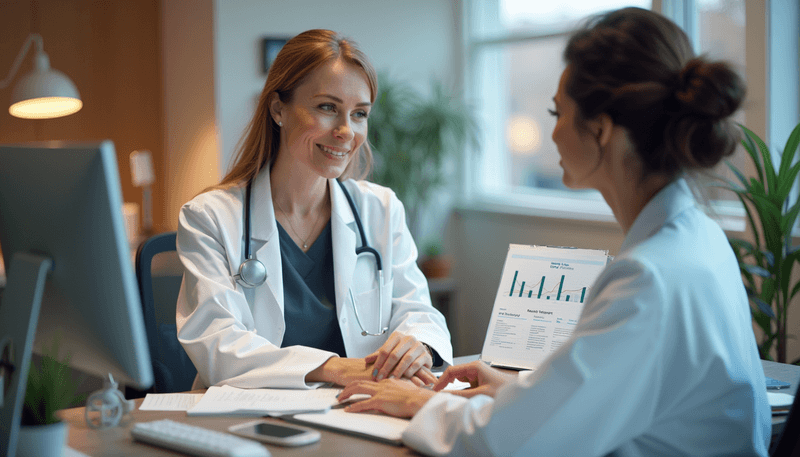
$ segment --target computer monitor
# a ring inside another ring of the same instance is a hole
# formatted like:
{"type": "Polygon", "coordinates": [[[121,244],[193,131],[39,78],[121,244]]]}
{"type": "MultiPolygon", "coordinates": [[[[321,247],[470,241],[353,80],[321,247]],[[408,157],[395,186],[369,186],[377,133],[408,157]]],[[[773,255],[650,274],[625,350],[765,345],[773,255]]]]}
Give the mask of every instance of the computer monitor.
{"type": "Polygon", "coordinates": [[[129,245],[124,227],[120,184],[114,145],[110,140],[92,144],[55,142],[0,146],[0,244],[5,262],[7,283],[0,302],[0,357],[5,345],[5,353],[15,368],[6,371],[3,403],[0,418],[0,446],[9,443],[6,453],[13,456],[32,350],[38,352],[51,344],[55,335],[59,336],[59,353],[71,355],[70,365],[82,371],[104,377],[111,373],[116,381],[142,388],[152,385],[153,377],[140,300],[129,245]]]}

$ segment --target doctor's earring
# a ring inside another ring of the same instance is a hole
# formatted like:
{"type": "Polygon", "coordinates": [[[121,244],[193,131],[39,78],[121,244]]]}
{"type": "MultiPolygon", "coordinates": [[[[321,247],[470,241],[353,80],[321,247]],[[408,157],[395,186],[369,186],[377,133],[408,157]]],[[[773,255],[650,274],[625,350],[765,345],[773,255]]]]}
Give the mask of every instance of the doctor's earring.
{"type": "Polygon", "coordinates": [[[283,127],[282,121],[278,121],[278,123],[277,123],[279,127],[283,127]]]}

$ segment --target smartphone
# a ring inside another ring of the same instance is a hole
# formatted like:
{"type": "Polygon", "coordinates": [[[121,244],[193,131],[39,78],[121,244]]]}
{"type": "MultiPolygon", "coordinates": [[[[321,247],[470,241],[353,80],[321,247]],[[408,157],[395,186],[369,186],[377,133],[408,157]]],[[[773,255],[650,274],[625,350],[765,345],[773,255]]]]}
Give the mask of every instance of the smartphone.
{"type": "Polygon", "coordinates": [[[243,437],[281,446],[300,446],[314,443],[320,440],[321,434],[316,430],[309,428],[296,425],[282,424],[261,419],[254,421],[240,424],[229,427],[229,432],[243,437]]]}

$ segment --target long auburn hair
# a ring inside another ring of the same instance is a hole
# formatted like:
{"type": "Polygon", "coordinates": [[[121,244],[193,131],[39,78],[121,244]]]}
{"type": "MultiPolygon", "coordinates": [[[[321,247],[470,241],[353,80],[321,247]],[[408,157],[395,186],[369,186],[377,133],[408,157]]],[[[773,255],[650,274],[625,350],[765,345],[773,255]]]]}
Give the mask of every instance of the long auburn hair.
{"type": "MultiPolygon", "coordinates": [[[[366,75],[370,88],[370,101],[374,102],[377,96],[378,84],[376,71],[366,56],[352,40],[347,39],[332,31],[321,29],[312,29],[304,32],[290,39],[283,47],[271,65],[265,85],[259,97],[257,107],[238,145],[234,165],[219,184],[206,190],[229,187],[243,184],[250,181],[266,166],[271,166],[277,155],[280,142],[280,129],[271,116],[269,106],[271,95],[276,92],[283,103],[290,103],[295,90],[309,74],[324,63],[339,59],[361,68],[366,75]]],[[[368,175],[372,165],[372,151],[366,140],[342,174],[342,179],[354,178],[362,179],[368,175]]]]}

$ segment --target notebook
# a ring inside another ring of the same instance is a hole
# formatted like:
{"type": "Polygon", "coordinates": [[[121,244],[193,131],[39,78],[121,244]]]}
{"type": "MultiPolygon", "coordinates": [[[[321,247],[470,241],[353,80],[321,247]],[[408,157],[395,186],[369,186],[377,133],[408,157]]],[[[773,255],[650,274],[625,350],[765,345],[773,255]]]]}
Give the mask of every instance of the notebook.
{"type": "Polygon", "coordinates": [[[521,370],[533,370],[571,336],[596,279],[611,259],[607,251],[560,247],[510,244],[508,251],[480,358],[491,366],[521,370]]]}
{"type": "Polygon", "coordinates": [[[380,414],[360,413],[351,413],[345,412],[342,405],[338,405],[323,413],[306,413],[282,417],[287,421],[299,423],[345,433],[386,443],[396,445],[402,445],[402,433],[408,427],[410,420],[380,414]]]}

